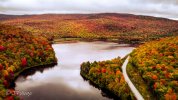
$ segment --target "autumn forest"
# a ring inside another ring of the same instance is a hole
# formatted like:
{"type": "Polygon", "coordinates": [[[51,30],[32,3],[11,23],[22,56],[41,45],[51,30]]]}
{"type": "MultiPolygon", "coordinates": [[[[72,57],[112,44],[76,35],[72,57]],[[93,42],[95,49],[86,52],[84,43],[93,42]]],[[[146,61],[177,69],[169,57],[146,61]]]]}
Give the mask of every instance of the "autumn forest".
{"type": "Polygon", "coordinates": [[[81,63],[80,72],[81,77],[91,83],[99,89],[105,90],[113,95],[116,99],[127,100],[134,100],[138,99],[125,79],[122,67],[127,58],[129,58],[126,70],[130,79],[136,88],[145,100],[178,100],[178,21],[163,18],[139,15],[112,13],[102,13],[100,14],[52,14],[30,15],[0,15],[0,100],[19,100],[23,99],[17,94],[13,94],[14,88],[11,88],[12,84],[23,71],[28,70],[33,67],[34,68],[41,66],[60,64],[60,59],[57,59],[53,46],[53,44],[61,44],[79,42],[89,42],[98,41],[121,44],[128,44],[134,47],[133,51],[122,58],[116,56],[116,58],[110,59],[103,61],[85,61],[81,63]],[[7,91],[12,91],[8,94],[7,96],[7,91]]]}

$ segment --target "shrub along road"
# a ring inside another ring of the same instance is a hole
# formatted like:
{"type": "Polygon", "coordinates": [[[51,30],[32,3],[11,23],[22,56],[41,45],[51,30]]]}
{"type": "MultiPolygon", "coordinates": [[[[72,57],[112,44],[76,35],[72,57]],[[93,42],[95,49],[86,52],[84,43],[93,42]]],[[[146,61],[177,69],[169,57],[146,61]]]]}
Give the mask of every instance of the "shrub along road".
{"type": "Polygon", "coordinates": [[[126,60],[124,62],[122,66],[122,70],[125,81],[129,84],[128,85],[133,93],[137,99],[138,100],[144,100],[142,96],[133,84],[129,78],[126,71],[126,68],[130,57],[128,56],[126,60]]]}

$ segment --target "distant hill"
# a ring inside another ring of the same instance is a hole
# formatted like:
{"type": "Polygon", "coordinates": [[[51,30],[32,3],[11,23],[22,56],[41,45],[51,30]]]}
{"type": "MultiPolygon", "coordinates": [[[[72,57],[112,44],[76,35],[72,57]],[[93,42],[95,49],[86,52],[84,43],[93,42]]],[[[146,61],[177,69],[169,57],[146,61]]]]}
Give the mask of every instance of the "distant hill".
{"type": "Polygon", "coordinates": [[[138,43],[157,39],[162,37],[177,36],[178,34],[178,21],[171,20],[163,18],[160,18],[148,16],[144,16],[128,14],[105,13],[104,13],[100,14],[53,14],[33,15],[11,16],[5,15],[1,15],[0,17],[1,23],[2,23],[19,27],[21,27],[38,35],[40,34],[41,35],[48,38],[48,39],[61,38],[78,38],[87,39],[112,40],[117,42],[132,43],[138,43]]]}
{"type": "Polygon", "coordinates": [[[8,15],[0,14],[0,21],[11,19],[19,17],[20,16],[14,15],[8,15]]]}

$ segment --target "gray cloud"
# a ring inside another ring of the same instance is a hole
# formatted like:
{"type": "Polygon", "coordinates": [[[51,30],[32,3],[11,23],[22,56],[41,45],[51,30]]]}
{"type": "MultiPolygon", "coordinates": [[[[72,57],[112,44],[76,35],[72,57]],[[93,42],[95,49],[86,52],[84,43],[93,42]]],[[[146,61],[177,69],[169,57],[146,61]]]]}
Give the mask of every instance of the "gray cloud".
{"type": "Polygon", "coordinates": [[[125,13],[129,13],[145,15],[149,15],[161,17],[174,18],[178,18],[178,11],[176,11],[178,8],[178,0],[101,0],[103,1],[99,0],[0,0],[0,13],[11,14],[32,14],[51,13],[97,13],[108,12],[125,13]]]}

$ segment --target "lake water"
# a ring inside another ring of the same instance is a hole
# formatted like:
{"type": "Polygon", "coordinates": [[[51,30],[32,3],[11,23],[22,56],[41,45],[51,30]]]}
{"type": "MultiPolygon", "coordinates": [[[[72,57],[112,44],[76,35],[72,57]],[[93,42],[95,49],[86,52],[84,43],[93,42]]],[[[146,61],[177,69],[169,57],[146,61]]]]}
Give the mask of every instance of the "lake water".
{"type": "Polygon", "coordinates": [[[32,70],[26,71],[25,74],[20,75],[15,82],[16,85],[14,89],[22,93],[21,96],[24,100],[106,100],[110,99],[102,95],[103,93],[98,89],[90,85],[88,81],[84,81],[82,77],[80,75],[80,64],[85,61],[99,61],[112,59],[118,57],[118,56],[123,57],[129,53],[134,49],[128,45],[124,44],[111,43],[105,42],[79,42],[75,43],[53,44],[53,47],[55,52],[58,59],[58,65],[51,67],[43,68],[32,70]]]}

